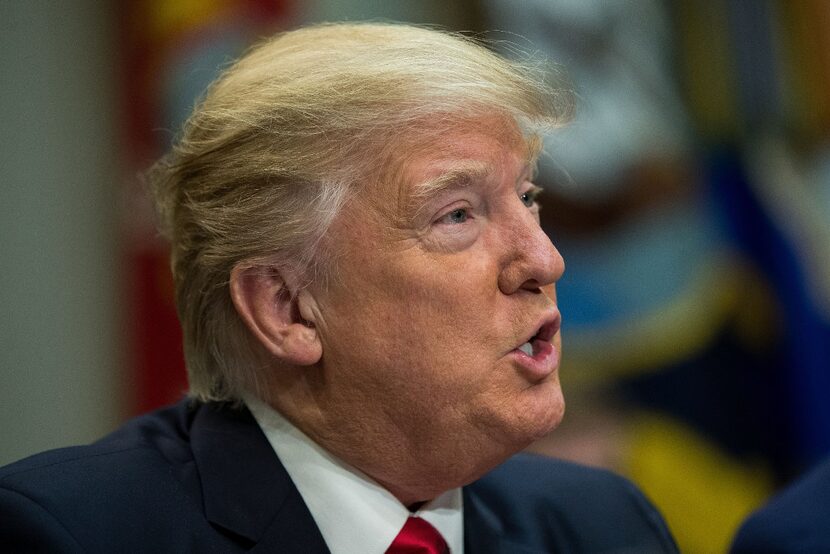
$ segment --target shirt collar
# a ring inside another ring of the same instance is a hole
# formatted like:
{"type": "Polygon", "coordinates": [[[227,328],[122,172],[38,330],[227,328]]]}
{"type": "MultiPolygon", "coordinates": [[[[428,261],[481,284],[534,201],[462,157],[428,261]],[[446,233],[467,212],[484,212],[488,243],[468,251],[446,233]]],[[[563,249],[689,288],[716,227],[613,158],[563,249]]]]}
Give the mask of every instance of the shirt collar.
{"type": "MultiPolygon", "coordinates": [[[[245,397],[245,402],[300,493],[332,554],[349,554],[384,553],[397,535],[409,516],[414,515],[388,491],[362,472],[340,460],[314,442],[269,405],[257,398],[249,395],[245,397]]],[[[463,553],[463,509],[461,488],[456,488],[444,493],[424,505],[414,514],[428,521],[441,533],[453,554],[463,553]]]]}

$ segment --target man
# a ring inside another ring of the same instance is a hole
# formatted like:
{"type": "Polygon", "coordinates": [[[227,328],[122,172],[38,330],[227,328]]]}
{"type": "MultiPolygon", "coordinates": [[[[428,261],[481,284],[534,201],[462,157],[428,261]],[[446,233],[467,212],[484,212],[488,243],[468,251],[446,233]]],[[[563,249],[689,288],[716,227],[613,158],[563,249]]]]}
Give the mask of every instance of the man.
{"type": "Polygon", "coordinates": [[[14,550],[94,551],[430,552],[674,552],[674,543],[658,514],[630,483],[607,473],[528,456],[504,461],[557,426],[565,410],[558,377],[561,321],[553,286],[564,270],[563,260],[540,228],[532,172],[539,149],[538,130],[563,123],[570,112],[566,94],[548,88],[534,72],[503,60],[470,40],[426,29],[384,24],[343,24],[311,27],[279,35],[253,49],[214,84],[194,112],[170,155],[150,175],[164,227],[172,242],[172,262],[190,384],[190,401],[136,420],[94,445],[42,454],[7,467],[0,474],[0,538],[14,550]]]}
{"type": "Polygon", "coordinates": [[[828,513],[830,513],[830,459],[822,462],[775,497],[765,506],[750,516],[741,527],[731,548],[732,554],[795,553],[823,553],[830,552],[830,528],[828,528],[828,513]]]}

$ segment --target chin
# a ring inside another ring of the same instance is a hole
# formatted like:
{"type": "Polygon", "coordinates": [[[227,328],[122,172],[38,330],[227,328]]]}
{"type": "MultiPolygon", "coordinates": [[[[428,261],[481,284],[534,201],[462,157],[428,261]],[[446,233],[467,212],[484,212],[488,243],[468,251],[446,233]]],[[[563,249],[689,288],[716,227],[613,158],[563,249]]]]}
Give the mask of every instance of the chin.
{"type": "Polygon", "coordinates": [[[539,439],[555,430],[559,425],[564,417],[565,409],[565,403],[563,398],[555,407],[546,427],[535,440],[539,439]]]}
{"type": "Polygon", "coordinates": [[[555,387],[555,391],[546,393],[550,395],[537,405],[526,406],[526,410],[527,417],[522,418],[522,426],[527,443],[522,448],[552,432],[561,422],[564,416],[565,408],[565,401],[558,383],[550,383],[555,387]]]}
{"type": "Polygon", "coordinates": [[[490,431],[487,438],[475,441],[469,450],[453,458],[460,462],[456,465],[447,463],[447,459],[443,458],[440,465],[433,471],[432,476],[446,472],[446,483],[452,484],[449,488],[466,485],[476,480],[555,429],[562,420],[565,407],[564,402],[557,386],[557,394],[542,410],[540,406],[519,408],[514,413],[520,412],[526,417],[514,418],[510,421],[503,419],[497,424],[489,427],[490,431]]]}

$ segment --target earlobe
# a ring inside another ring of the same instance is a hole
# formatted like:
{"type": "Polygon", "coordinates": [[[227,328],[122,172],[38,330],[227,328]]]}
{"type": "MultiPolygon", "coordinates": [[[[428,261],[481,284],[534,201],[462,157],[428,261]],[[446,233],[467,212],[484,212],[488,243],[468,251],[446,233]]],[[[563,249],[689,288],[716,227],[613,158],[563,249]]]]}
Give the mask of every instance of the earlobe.
{"type": "Polygon", "coordinates": [[[239,315],[255,338],[270,354],[290,364],[304,366],[316,364],[322,356],[322,344],[313,319],[314,311],[308,304],[314,301],[306,291],[294,291],[279,272],[272,268],[262,267],[236,266],[231,273],[230,282],[230,291],[233,303],[239,315]]]}

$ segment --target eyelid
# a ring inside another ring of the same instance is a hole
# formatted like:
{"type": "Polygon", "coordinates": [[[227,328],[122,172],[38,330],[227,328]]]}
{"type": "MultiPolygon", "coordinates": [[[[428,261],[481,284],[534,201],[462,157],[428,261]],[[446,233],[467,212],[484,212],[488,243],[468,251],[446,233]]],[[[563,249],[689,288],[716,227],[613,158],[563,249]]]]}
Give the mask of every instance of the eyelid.
{"type": "Polygon", "coordinates": [[[433,217],[432,224],[438,224],[442,223],[452,214],[457,211],[461,210],[465,210],[468,220],[472,215],[473,208],[469,202],[457,201],[445,207],[439,211],[437,217],[433,217]]]}
{"type": "Polygon", "coordinates": [[[543,189],[539,187],[534,187],[530,189],[529,189],[522,194],[528,194],[532,200],[536,201],[543,192],[543,189]]]}
{"type": "Polygon", "coordinates": [[[521,194],[528,194],[532,197],[535,198],[544,192],[543,188],[528,180],[524,181],[530,185],[527,189],[521,192],[521,194]]]}

